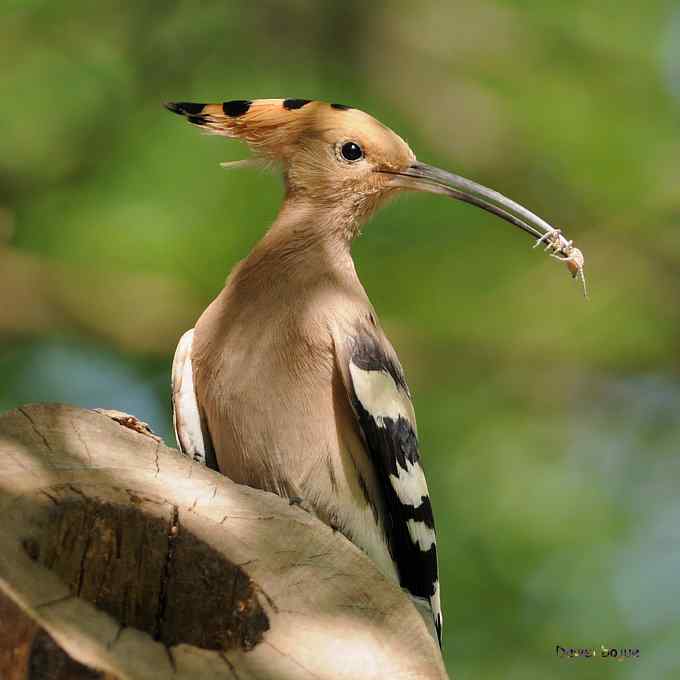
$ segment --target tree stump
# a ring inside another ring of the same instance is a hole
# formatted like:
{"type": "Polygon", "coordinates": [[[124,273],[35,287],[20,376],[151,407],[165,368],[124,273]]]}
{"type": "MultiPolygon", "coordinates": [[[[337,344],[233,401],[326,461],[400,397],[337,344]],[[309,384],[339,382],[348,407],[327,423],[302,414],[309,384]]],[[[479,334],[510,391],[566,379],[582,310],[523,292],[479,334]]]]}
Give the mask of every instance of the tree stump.
{"type": "Polygon", "coordinates": [[[0,677],[4,680],[227,678],[231,680],[330,678],[446,679],[439,650],[407,595],[386,579],[360,550],[312,515],[274,495],[239,485],[164,446],[158,438],[119,424],[134,425],[138,422],[63,405],[31,405],[0,415],[0,677]]]}

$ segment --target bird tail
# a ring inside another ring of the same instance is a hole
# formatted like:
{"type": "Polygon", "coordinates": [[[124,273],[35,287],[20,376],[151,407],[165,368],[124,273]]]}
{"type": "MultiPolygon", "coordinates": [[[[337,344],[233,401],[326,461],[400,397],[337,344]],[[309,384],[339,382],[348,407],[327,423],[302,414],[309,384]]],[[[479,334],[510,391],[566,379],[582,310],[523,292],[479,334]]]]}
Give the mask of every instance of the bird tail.
{"type": "Polygon", "coordinates": [[[441,648],[442,642],[442,617],[438,597],[436,603],[421,597],[414,596],[409,593],[410,598],[425,623],[428,631],[441,648]]]}

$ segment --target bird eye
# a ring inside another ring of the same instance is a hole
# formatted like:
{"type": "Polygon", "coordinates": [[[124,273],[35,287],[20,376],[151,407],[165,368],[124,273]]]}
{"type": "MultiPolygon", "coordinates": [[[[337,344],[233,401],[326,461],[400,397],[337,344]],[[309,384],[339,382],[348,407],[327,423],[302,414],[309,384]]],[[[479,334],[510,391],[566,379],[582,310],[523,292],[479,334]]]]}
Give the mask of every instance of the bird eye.
{"type": "Polygon", "coordinates": [[[354,162],[359,160],[364,157],[363,151],[361,147],[354,142],[345,142],[341,147],[340,152],[343,159],[349,162],[354,162]]]}

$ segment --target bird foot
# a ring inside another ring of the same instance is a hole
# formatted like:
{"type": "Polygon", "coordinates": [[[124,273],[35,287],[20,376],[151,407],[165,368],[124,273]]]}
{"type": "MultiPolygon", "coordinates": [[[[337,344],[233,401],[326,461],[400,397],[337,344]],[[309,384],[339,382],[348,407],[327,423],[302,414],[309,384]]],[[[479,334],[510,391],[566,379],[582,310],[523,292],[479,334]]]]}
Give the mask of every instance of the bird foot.
{"type": "Polygon", "coordinates": [[[298,507],[309,514],[312,515],[330,527],[334,533],[340,531],[340,525],[336,521],[318,513],[316,509],[307,502],[304,498],[297,496],[288,497],[289,505],[298,507]]]}
{"type": "Polygon", "coordinates": [[[297,496],[292,496],[288,498],[290,506],[295,506],[300,508],[307,513],[314,514],[312,509],[309,505],[304,498],[297,496]]]}

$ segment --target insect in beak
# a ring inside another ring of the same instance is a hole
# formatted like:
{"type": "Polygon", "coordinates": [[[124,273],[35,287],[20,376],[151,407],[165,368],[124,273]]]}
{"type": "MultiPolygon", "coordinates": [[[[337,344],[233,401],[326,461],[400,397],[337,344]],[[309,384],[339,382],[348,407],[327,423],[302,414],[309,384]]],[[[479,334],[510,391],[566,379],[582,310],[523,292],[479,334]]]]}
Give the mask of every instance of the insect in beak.
{"type": "Polygon", "coordinates": [[[526,232],[536,239],[536,245],[545,244],[545,250],[557,259],[565,261],[573,277],[578,276],[581,280],[587,298],[583,269],[584,259],[582,253],[555,228],[538,216],[516,202],[493,190],[463,177],[423,163],[415,162],[402,171],[384,170],[379,171],[394,176],[390,185],[404,189],[441,194],[472,204],[498,216],[526,232]]]}

